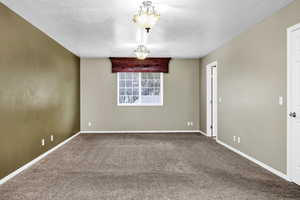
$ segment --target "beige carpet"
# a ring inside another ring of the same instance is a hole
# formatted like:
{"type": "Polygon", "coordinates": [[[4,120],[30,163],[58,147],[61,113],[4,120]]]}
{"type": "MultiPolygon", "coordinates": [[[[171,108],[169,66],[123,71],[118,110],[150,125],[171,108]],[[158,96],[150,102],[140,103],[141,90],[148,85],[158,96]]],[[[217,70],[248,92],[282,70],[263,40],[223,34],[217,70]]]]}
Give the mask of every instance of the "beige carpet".
{"type": "Polygon", "coordinates": [[[266,200],[289,199],[300,199],[300,187],[285,181],[273,175],[245,159],[217,144],[212,140],[200,135],[189,134],[130,134],[80,135],[66,145],[62,147],[34,166],[6,183],[0,187],[0,200],[7,200],[140,200],[266,200]]]}

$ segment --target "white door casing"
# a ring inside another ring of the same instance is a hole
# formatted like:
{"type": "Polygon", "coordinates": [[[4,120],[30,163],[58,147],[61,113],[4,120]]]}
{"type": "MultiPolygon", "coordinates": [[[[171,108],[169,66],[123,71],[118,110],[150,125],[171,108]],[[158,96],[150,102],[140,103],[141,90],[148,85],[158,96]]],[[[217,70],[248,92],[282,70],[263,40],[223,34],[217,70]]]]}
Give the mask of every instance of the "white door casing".
{"type": "Polygon", "coordinates": [[[288,93],[287,97],[288,97],[287,105],[288,127],[287,133],[288,137],[287,150],[288,155],[287,156],[288,160],[287,165],[287,174],[290,179],[294,182],[300,185],[300,24],[299,24],[288,29],[288,80],[288,87],[287,89],[288,93]]]}
{"type": "Polygon", "coordinates": [[[217,85],[217,73],[218,63],[214,62],[209,64],[206,66],[206,70],[207,90],[207,136],[212,137],[217,137],[217,132],[218,128],[217,126],[218,122],[217,121],[218,117],[217,116],[218,113],[217,108],[218,104],[217,85]]]}

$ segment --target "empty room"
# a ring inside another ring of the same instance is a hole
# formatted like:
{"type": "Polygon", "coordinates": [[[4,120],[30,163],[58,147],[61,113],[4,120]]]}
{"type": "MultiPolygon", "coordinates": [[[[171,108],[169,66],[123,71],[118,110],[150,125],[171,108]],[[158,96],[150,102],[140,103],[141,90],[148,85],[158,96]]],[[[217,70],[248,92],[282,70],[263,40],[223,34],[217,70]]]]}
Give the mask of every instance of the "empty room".
{"type": "Polygon", "coordinates": [[[0,200],[300,200],[300,0],[127,0],[0,0],[0,200]]]}

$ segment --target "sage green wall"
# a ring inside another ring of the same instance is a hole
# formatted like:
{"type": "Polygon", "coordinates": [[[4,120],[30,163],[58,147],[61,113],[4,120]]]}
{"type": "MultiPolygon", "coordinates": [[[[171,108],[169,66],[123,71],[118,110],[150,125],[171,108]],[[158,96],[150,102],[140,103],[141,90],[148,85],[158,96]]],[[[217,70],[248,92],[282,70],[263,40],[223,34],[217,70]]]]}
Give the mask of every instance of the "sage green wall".
{"type": "Polygon", "coordinates": [[[206,84],[206,67],[204,66],[203,65],[202,59],[201,58],[199,62],[200,66],[199,73],[200,73],[199,78],[200,76],[200,81],[199,79],[200,85],[200,95],[199,118],[200,119],[199,126],[200,130],[204,133],[207,133],[207,124],[206,117],[207,119],[206,104],[207,103],[206,100],[207,93],[206,84]]]}
{"type": "MultiPolygon", "coordinates": [[[[205,77],[205,66],[209,63],[218,60],[218,90],[219,96],[224,100],[219,104],[218,121],[218,128],[219,138],[222,142],[226,143],[268,165],[284,173],[287,171],[287,135],[286,128],[287,124],[286,120],[287,114],[286,102],[287,84],[287,28],[300,22],[300,1],[296,1],[283,9],[256,25],[246,32],[240,35],[225,45],[201,59],[202,63],[201,76],[201,84],[206,84],[205,77]],[[241,136],[241,144],[237,144],[233,143],[233,135],[241,136]],[[283,96],[285,100],[284,106],[280,106],[278,102],[279,96],[283,96]]],[[[201,86],[201,130],[206,131],[205,103],[206,99],[205,91],[205,85],[201,86]]]]}
{"type": "Polygon", "coordinates": [[[0,3],[0,110],[0,121],[1,125],[0,140],[0,179],[25,164],[69,137],[80,130],[80,60],[47,36],[0,3]],[[49,138],[52,133],[55,137],[55,142],[51,143],[49,138]],[[46,145],[42,148],[41,143],[42,138],[46,138],[46,145]]]}
{"type": "Polygon", "coordinates": [[[170,63],[170,72],[164,75],[164,105],[161,107],[121,107],[117,106],[117,74],[111,74],[111,64],[109,59],[81,59],[82,107],[81,129],[85,131],[128,131],[151,130],[199,130],[199,59],[172,59],[170,63]],[[187,121],[194,121],[194,127],[187,127],[187,121]],[[88,126],[88,122],[92,123],[91,127],[88,126]]]}

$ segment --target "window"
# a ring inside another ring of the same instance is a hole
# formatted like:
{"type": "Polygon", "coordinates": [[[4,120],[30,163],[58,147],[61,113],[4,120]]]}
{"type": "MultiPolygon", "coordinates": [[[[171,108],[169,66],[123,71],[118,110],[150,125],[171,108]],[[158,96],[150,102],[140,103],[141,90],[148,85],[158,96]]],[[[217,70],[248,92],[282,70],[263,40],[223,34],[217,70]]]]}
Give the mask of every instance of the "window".
{"type": "Polygon", "coordinates": [[[132,72],[119,72],[118,75],[118,105],[121,106],[159,106],[163,105],[163,73],[154,73],[132,72]]]}

